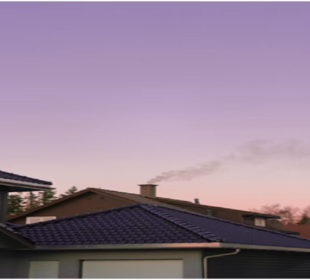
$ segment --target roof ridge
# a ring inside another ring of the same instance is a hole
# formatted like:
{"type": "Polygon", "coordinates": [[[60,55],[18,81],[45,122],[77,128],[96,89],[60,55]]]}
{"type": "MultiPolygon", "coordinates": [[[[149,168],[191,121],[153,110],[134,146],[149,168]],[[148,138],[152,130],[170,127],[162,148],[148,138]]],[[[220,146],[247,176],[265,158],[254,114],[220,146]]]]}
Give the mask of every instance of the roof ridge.
{"type": "Polygon", "coordinates": [[[37,226],[38,224],[42,225],[56,223],[66,220],[71,220],[85,217],[89,216],[93,216],[98,215],[104,213],[108,213],[117,210],[122,210],[126,208],[132,208],[137,207],[140,205],[138,204],[132,204],[134,205],[130,205],[108,209],[92,212],[84,214],[79,214],[72,216],[56,219],[45,221],[34,223],[22,225],[14,225],[14,228],[18,227],[18,229],[21,229],[27,227],[37,226]]]}
{"type": "MultiPolygon", "coordinates": [[[[140,204],[139,206],[144,209],[176,225],[192,232],[208,240],[209,241],[214,242],[225,241],[220,237],[218,236],[213,233],[208,232],[196,226],[191,225],[185,222],[179,220],[179,219],[172,216],[168,214],[163,212],[159,209],[153,209],[156,208],[160,208],[164,206],[162,206],[150,204],[140,204]]],[[[169,208],[172,209],[174,208],[169,208]]],[[[180,210],[175,210],[178,211],[180,210]]]]}
{"type": "MultiPolygon", "coordinates": [[[[218,218],[212,217],[197,213],[192,213],[185,210],[180,210],[172,208],[170,209],[180,212],[186,212],[184,213],[189,214],[187,213],[197,216],[203,217],[209,219],[215,220],[219,220],[226,223],[232,224],[243,227],[254,229],[259,231],[270,232],[281,235],[284,235],[291,238],[296,238],[310,242],[310,239],[294,236],[280,232],[273,230],[261,228],[245,224],[235,222],[218,218]]],[[[156,206],[161,207],[163,206],[156,205],[156,206]]]]}

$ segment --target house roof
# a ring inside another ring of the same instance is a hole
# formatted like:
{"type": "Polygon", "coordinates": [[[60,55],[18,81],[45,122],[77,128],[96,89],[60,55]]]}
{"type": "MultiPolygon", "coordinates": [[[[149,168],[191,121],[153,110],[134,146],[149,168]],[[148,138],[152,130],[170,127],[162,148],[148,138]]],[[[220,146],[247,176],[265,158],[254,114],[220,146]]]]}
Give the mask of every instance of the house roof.
{"type": "MultiPolygon", "coordinates": [[[[213,210],[220,210],[234,212],[242,215],[253,214],[253,212],[241,210],[212,206],[200,204],[192,203],[192,202],[174,199],[159,197],[148,197],[138,194],[122,192],[113,190],[109,190],[97,188],[88,188],[55,200],[47,204],[33,208],[18,214],[7,217],[9,221],[10,220],[25,216],[29,214],[65,201],[78,196],[86,193],[91,192],[103,195],[108,195],[123,199],[134,204],[139,203],[154,204],[169,207],[175,208],[180,210],[184,210],[183,206],[190,206],[193,210],[186,209],[187,211],[196,213],[195,209],[199,208],[213,210]]],[[[270,218],[279,218],[278,216],[266,215],[270,218]]],[[[260,215],[265,215],[264,213],[260,215]]]]}
{"type": "Polygon", "coordinates": [[[287,224],[289,225],[284,225],[282,226],[284,229],[296,232],[298,232],[300,237],[306,238],[310,239],[310,224],[300,224],[302,225],[296,224],[287,224]]]}
{"type": "Polygon", "coordinates": [[[153,204],[155,203],[162,206],[173,207],[182,210],[182,208],[176,206],[172,206],[163,202],[158,201],[154,201],[153,198],[149,198],[138,194],[128,193],[116,191],[102,189],[96,188],[89,188],[82,190],[58,199],[54,200],[51,202],[44,205],[32,208],[26,211],[24,211],[18,214],[12,215],[7,217],[8,220],[10,220],[29,215],[30,214],[39,210],[47,208],[59,203],[61,203],[72,198],[82,195],[88,192],[91,192],[96,193],[102,195],[108,195],[123,199],[133,204],[140,203],[153,204]]]}
{"type": "Polygon", "coordinates": [[[214,242],[271,246],[276,246],[298,248],[310,248],[310,240],[288,235],[274,231],[268,230],[228,221],[157,205],[147,204],[136,204],[133,205],[59,219],[21,226],[14,226],[10,225],[13,229],[32,241],[37,245],[73,245],[106,244],[134,244],[167,243],[210,243],[214,242]]]}
{"type": "Polygon", "coordinates": [[[52,183],[50,182],[41,180],[28,177],[19,175],[13,173],[5,172],[0,170],[0,179],[5,179],[17,181],[26,182],[35,184],[46,185],[52,185],[52,183]]]}

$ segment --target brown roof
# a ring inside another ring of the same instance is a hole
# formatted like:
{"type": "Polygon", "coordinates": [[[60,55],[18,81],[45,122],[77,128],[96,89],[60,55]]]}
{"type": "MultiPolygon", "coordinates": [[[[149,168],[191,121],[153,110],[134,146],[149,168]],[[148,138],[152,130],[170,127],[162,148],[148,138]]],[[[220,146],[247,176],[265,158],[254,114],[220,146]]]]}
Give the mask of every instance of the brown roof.
{"type": "MultiPolygon", "coordinates": [[[[86,188],[86,189],[79,191],[61,198],[55,200],[47,204],[32,208],[26,211],[24,211],[18,214],[12,215],[7,216],[7,220],[10,220],[24,216],[42,209],[50,207],[54,205],[70,199],[88,192],[93,192],[99,194],[107,194],[111,196],[118,197],[133,203],[143,203],[152,204],[156,203],[155,204],[167,207],[172,206],[170,205],[162,202],[154,201],[154,199],[143,196],[136,194],[122,192],[102,189],[96,188],[86,188]]],[[[182,210],[182,208],[175,206],[174,208],[181,210],[182,210]]]]}
{"type": "Polygon", "coordinates": [[[227,211],[240,214],[240,215],[251,214],[254,212],[220,207],[213,206],[200,204],[195,203],[187,201],[168,198],[158,197],[151,198],[137,194],[96,188],[87,188],[85,189],[58,199],[51,202],[45,205],[39,206],[15,215],[8,216],[7,219],[10,220],[25,216],[36,211],[53,206],[54,205],[70,199],[88,192],[93,192],[99,194],[105,194],[119,198],[127,201],[133,203],[140,203],[155,204],[167,207],[173,207],[179,210],[184,210],[183,206],[187,206],[187,211],[193,212],[197,212],[198,209],[202,209],[227,211]]]}
{"type": "Polygon", "coordinates": [[[296,232],[299,232],[299,237],[307,238],[310,239],[310,224],[305,224],[301,225],[295,224],[291,224],[287,225],[283,225],[282,228],[296,232]]]}

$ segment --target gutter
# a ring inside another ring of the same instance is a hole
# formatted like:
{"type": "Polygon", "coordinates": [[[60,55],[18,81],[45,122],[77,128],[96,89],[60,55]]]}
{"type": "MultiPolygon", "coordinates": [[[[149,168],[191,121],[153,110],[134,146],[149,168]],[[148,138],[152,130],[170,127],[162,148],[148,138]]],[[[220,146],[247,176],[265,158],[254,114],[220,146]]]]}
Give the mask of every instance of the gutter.
{"type": "Polygon", "coordinates": [[[9,179],[0,178],[0,184],[3,183],[7,185],[8,186],[26,186],[31,187],[35,189],[41,190],[41,188],[49,189],[53,189],[49,186],[51,185],[44,184],[40,184],[27,182],[17,180],[13,180],[9,179]]]}
{"type": "Polygon", "coordinates": [[[238,254],[240,251],[240,249],[236,249],[234,252],[222,254],[216,255],[207,256],[203,258],[203,269],[204,273],[203,275],[204,277],[202,278],[207,278],[207,260],[211,258],[223,257],[226,256],[238,254]]]}
{"type": "Polygon", "coordinates": [[[213,242],[208,243],[168,243],[146,244],[100,244],[78,245],[36,245],[34,250],[99,250],[133,250],[156,249],[219,249],[236,249],[259,250],[285,251],[292,252],[299,252],[310,253],[310,248],[301,248],[289,247],[275,246],[253,245],[233,243],[213,242]]]}

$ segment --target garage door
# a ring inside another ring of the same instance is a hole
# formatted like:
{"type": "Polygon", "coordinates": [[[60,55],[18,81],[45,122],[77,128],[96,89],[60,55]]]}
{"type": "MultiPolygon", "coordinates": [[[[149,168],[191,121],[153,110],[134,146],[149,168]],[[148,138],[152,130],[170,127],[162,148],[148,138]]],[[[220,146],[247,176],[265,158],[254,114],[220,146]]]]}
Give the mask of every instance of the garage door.
{"type": "Polygon", "coordinates": [[[183,278],[183,260],[107,260],[105,261],[83,261],[82,274],[82,278],[183,278]]]}

